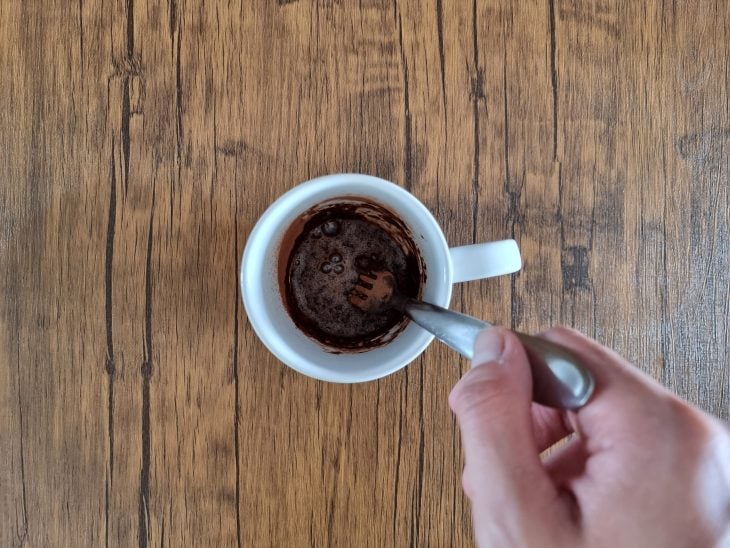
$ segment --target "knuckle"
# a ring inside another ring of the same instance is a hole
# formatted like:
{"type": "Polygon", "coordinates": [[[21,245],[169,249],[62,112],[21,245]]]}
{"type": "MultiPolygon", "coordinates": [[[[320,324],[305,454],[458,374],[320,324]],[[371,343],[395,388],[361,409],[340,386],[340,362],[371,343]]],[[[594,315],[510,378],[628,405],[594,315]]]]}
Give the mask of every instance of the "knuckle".
{"type": "Polygon", "coordinates": [[[700,439],[709,437],[711,434],[711,424],[708,423],[706,415],[698,409],[672,394],[666,396],[666,413],[669,418],[667,421],[675,426],[676,432],[678,437],[684,440],[690,440],[696,438],[700,439]]]}
{"type": "Polygon", "coordinates": [[[691,426],[693,419],[692,409],[679,399],[663,394],[648,400],[636,397],[623,403],[623,411],[626,422],[632,417],[634,425],[630,432],[630,436],[639,447],[652,447],[652,453],[658,449],[664,451],[672,452],[674,447],[688,441],[692,438],[693,430],[691,426]]]}
{"type": "Polygon", "coordinates": [[[472,480],[467,468],[465,468],[462,474],[461,478],[462,488],[464,493],[467,498],[472,499],[474,493],[474,489],[472,480]]]}

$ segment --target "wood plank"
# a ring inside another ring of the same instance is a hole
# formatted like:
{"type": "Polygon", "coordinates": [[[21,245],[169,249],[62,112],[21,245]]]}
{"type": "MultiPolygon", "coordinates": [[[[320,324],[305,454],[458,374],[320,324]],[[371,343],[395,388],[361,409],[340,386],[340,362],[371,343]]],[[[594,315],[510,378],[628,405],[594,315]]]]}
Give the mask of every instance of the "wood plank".
{"type": "Polygon", "coordinates": [[[730,6],[727,2],[527,1],[363,0],[359,2],[128,0],[0,2],[0,379],[0,545],[62,545],[439,545],[472,545],[469,506],[461,491],[461,443],[447,403],[448,392],[469,364],[435,344],[408,368],[380,381],[350,386],[321,383],[295,373],[273,358],[257,339],[241,307],[237,276],[241,252],[255,221],[276,197],[303,180],[331,172],[366,172],[405,186],[434,212],[452,246],[514,236],[521,244],[525,268],[517,275],[456,286],[451,307],[532,333],[558,323],[575,326],[616,349],[685,398],[724,419],[730,418],[729,339],[730,242],[728,65],[730,6]]]}

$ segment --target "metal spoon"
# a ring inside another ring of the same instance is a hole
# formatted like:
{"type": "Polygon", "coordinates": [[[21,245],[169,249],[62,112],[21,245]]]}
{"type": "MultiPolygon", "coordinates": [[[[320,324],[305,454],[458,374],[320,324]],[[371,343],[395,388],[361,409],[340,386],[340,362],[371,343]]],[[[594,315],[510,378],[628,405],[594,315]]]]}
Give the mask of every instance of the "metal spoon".
{"type": "MultiPolygon", "coordinates": [[[[394,308],[403,312],[418,325],[430,332],[439,340],[469,359],[473,358],[474,344],[479,333],[485,329],[492,327],[490,323],[428,303],[409,298],[398,293],[394,277],[389,271],[361,274],[358,282],[349,295],[349,302],[361,310],[373,313],[385,309],[394,308]]],[[[533,400],[547,406],[565,409],[578,409],[588,401],[594,389],[594,379],[588,370],[566,349],[547,340],[522,333],[515,332],[526,351],[530,362],[533,379],[533,400]]]]}

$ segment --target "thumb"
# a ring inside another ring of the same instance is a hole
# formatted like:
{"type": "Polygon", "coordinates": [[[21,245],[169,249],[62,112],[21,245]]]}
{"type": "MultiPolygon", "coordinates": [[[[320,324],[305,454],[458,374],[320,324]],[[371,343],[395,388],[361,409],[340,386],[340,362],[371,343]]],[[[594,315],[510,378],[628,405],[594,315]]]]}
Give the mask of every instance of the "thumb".
{"type": "Polygon", "coordinates": [[[494,327],[481,332],[475,344],[472,368],[456,385],[449,396],[449,404],[457,417],[461,430],[466,462],[463,479],[464,488],[476,511],[480,506],[483,511],[503,511],[505,504],[525,509],[533,504],[542,504],[545,500],[544,496],[555,496],[555,488],[543,468],[539,458],[539,453],[533,434],[531,414],[532,382],[529,363],[524,349],[511,331],[494,327]]]}

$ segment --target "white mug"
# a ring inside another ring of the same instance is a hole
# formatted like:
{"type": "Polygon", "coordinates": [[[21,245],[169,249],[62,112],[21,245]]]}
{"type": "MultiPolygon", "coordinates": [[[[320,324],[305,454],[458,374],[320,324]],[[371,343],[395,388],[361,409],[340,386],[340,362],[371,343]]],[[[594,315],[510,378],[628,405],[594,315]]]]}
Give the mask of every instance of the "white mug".
{"type": "Polygon", "coordinates": [[[423,300],[444,307],[449,305],[453,283],[462,282],[513,273],[521,269],[521,259],[518,247],[513,239],[449,248],[439,224],[425,206],[409,192],[394,184],[376,177],[360,174],[334,174],[313,179],[296,186],[276,200],[264,213],[254,227],[248,239],[242,259],[240,277],[241,291],[248,319],[259,338],[276,357],[290,367],[305,375],[330,382],[351,383],[375,380],[399,370],[419,356],[433,339],[432,335],[411,322],[399,335],[385,345],[359,353],[332,353],[298,329],[284,307],[277,276],[279,249],[283,235],[297,217],[317,204],[339,198],[366,198],[387,207],[409,228],[426,268],[427,276],[422,296],[423,300]]]}

